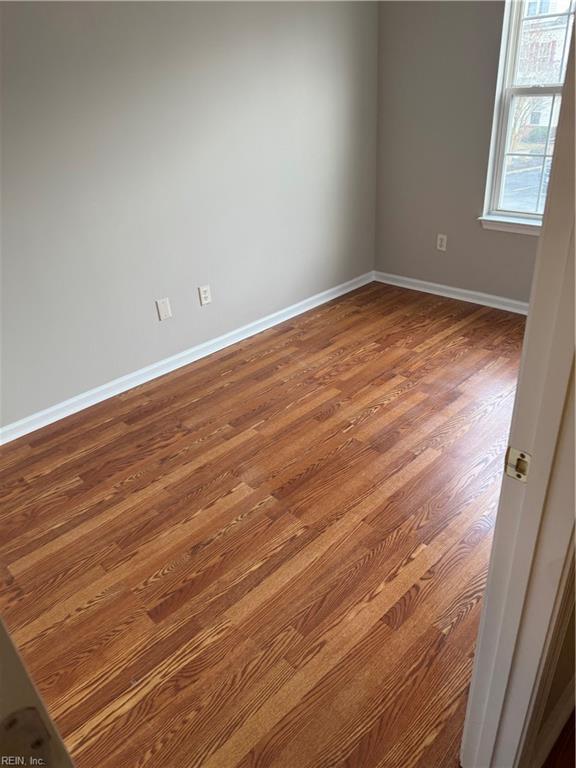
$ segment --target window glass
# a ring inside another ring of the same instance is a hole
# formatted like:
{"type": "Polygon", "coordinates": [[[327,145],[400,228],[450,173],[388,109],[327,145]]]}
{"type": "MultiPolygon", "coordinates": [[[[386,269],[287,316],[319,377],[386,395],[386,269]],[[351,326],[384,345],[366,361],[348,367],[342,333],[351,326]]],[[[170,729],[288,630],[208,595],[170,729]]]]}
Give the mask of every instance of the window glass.
{"type": "Polygon", "coordinates": [[[509,26],[503,35],[503,68],[500,74],[501,91],[497,103],[495,139],[491,148],[489,182],[486,197],[486,214],[511,215],[540,219],[545,205],[561,102],[561,91],[565,73],[573,25],[575,0],[524,0],[520,2],[508,0],[507,15],[509,26]]]}

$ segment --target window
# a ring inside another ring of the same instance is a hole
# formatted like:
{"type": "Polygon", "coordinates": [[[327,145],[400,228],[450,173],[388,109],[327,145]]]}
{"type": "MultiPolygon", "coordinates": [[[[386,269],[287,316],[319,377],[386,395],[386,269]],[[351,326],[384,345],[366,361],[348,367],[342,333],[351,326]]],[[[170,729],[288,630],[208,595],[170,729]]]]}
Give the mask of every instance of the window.
{"type": "Polygon", "coordinates": [[[576,0],[507,0],[502,45],[497,100],[495,111],[483,224],[489,227],[491,222],[502,228],[538,232],[545,204],[561,100],[561,91],[567,64],[576,0]],[[499,226],[507,222],[514,226],[499,226]]]}

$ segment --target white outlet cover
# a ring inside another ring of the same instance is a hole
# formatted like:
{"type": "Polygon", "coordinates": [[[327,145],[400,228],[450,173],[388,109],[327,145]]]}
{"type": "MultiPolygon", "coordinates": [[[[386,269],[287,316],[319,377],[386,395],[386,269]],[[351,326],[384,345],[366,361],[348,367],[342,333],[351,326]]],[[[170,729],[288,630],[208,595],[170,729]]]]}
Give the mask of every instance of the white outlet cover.
{"type": "Polygon", "coordinates": [[[447,249],[447,235],[443,234],[438,234],[437,237],[437,250],[442,251],[446,251],[447,249]]]}
{"type": "Polygon", "coordinates": [[[198,290],[200,303],[203,306],[207,304],[211,303],[212,299],[210,285],[199,286],[198,290]]]}
{"type": "Polygon", "coordinates": [[[155,301],[159,320],[162,321],[172,317],[172,312],[170,302],[168,297],[166,297],[155,301]]]}

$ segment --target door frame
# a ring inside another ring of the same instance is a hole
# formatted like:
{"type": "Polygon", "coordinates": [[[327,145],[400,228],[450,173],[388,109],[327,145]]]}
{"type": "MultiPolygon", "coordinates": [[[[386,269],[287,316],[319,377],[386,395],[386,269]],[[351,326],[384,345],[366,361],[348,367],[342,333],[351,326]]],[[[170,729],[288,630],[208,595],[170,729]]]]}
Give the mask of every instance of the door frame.
{"type": "Polygon", "coordinates": [[[493,546],[461,750],[462,768],[516,768],[519,764],[547,652],[550,645],[573,550],[574,511],[564,499],[549,493],[556,468],[555,456],[567,399],[574,358],[574,38],[573,34],[542,232],[539,241],[509,445],[531,455],[531,464],[526,482],[504,475],[495,529],[493,546]]]}

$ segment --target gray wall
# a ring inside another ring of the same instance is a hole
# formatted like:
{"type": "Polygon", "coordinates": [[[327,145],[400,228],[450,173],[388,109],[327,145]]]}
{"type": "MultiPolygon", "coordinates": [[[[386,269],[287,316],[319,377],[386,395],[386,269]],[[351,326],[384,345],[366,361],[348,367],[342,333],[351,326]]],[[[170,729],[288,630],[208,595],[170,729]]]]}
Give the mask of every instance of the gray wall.
{"type": "Polygon", "coordinates": [[[372,269],[375,245],[377,4],[368,3],[90,3],[3,3],[2,58],[2,211],[3,215],[2,422],[6,424],[242,325],[372,269]],[[170,296],[175,317],[160,324],[156,319],[154,298],[170,296]],[[200,309],[195,288],[206,282],[212,284],[213,304],[200,309]]]}
{"type": "Polygon", "coordinates": [[[471,2],[285,3],[2,3],[2,347],[0,423],[8,423],[221,334],[373,269],[523,300],[528,298],[537,238],[482,230],[477,218],[482,209],[503,8],[502,2],[471,2]],[[154,298],[170,296],[175,317],[161,324],[156,320],[154,298]],[[212,285],[214,303],[200,309],[195,289],[206,282],[212,285]],[[448,233],[448,252],[435,250],[436,233],[448,233]]]}
{"type": "Polygon", "coordinates": [[[537,242],[537,237],[483,230],[477,218],[482,212],[494,101],[504,3],[481,0],[477,2],[388,2],[381,4],[380,22],[379,151],[377,270],[521,300],[528,300],[537,242]],[[436,233],[448,234],[448,252],[436,251],[436,233]]]}

